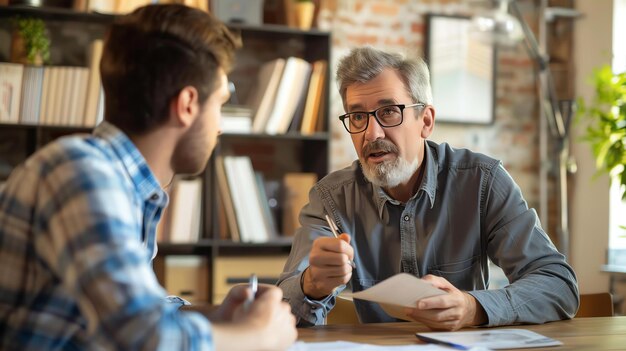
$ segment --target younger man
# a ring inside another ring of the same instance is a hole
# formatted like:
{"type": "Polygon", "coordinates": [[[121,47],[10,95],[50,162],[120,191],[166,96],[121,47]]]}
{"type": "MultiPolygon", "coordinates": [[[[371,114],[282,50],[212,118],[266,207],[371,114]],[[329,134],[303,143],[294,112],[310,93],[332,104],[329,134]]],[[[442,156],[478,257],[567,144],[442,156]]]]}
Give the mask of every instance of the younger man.
{"type": "Polygon", "coordinates": [[[151,261],[156,254],[155,228],[168,199],[163,189],[176,173],[194,174],[202,171],[215,145],[219,130],[220,108],[229,98],[226,75],[230,68],[238,42],[223,24],[207,13],[179,5],[145,6],[115,21],[107,37],[100,69],[106,98],[105,121],[89,135],[62,138],[43,148],[15,170],[0,193],[0,349],[5,350],[249,350],[285,350],[296,338],[295,321],[278,288],[263,286],[251,306],[244,311],[241,304],[252,294],[244,285],[234,288],[220,308],[212,316],[213,324],[200,314],[178,311],[178,305],[166,302],[166,293],[158,283],[151,268],[151,261]]]}

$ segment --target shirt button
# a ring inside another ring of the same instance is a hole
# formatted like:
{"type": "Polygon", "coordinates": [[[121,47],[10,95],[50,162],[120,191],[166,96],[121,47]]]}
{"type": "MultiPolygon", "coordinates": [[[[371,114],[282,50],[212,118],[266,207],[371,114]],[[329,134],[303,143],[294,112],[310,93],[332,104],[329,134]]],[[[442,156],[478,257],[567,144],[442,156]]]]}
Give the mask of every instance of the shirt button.
{"type": "Polygon", "coordinates": [[[155,193],[156,194],[153,194],[150,198],[151,200],[155,201],[159,199],[159,195],[155,193]]]}
{"type": "Polygon", "coordinates": [[[409,215],[405,215],[403,219],[405,220],[403,221],[409,221],[410,217],[409,215]]]}

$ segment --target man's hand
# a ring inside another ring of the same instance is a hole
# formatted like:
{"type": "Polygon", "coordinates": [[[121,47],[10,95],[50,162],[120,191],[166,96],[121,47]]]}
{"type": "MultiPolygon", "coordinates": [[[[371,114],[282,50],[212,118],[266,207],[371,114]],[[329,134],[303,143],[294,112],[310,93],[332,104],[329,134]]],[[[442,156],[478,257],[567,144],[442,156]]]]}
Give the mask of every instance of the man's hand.
{"type": "Polygon", "coordinates": [[[353,248],[349,245],[350,241],[350,235],[343,233],[338,238],[328,237],[319,238],[314,241],[309,256],[309,267],[304,271],[303,286],[303,291],[306,296],[315,299],[320,299],[328,295],[337,287],[348,283],[352,274],[352,268],[349,262],[353,260],[354,254],[353,248]]]}
{"type": "MultiPolygon", "coordinates": [[[[249,297],[251,297],[252,293],[248,284],[238,284],[231,288],[222,303],[209,314],[204,314],[213,322],[229,322],[233,321],[235,314],[249,297]]],[[[266,284],[259,284],[258,286],[257,297],[261,296],[269,290],[277,289],[275,286],[266,284]]]]}
{"type": "Polygon", "coordinates": [[[259,284],[259,288],[255,300],[247,309],[243,309],[243,303],[252,292],[247,285],[238,285],[232,289],[220,308],[221,312],[216,315],[222,319],[224,323],[216,323],[212,324],[215,350],[237,351],[242,350],[285,350],[297,340],[296,320],[292,313],[289,305],[282,301],[282,290],[275,286],[259,284]]]}
{"type": "Polygon", "coordinates": [[[457,330],[467,326],[481,325],[487,322],[487,317],[483,308],[473,296],[465,292],[459,290],[445,279],[441,277],[430,275],[426,275],[422,279],[431,283],[438,288],[448,292],[448,294],[435,296],[418,300],[416,309],[406,309],[407,315],[419,322],[423,323],[433,330],[457,330]]]}

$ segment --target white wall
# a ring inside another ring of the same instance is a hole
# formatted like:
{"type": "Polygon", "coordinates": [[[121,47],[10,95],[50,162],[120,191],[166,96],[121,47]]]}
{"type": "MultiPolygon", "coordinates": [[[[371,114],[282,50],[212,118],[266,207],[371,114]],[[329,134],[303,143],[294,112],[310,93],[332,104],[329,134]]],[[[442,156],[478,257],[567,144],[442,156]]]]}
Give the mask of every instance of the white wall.
{"type": "MultiPolygon", "coordinates": [[[[578,171],[571,179],[571,245],[569,260],[578,276],[581,293],[608,291],[608,275],[599,272],[600,266],[606,263],[606,253],[608,245],[609,201],[609,184],[607,176],[592,178],[596,171],[595,162],[589,144],[578,140],[585,127],[583,123],[574,123],[572,131],[572,153],[578,164],[578,171]]],[[[612,44],[613,0],[580,0],[575,2],[577,9],[585,16],[576,21],[574,41],[574,49],[576,69],[576,93],[588,102],[594,97],[593,88],[589,82],[594,69],[605,64],[612,64],[612,44]]]]}

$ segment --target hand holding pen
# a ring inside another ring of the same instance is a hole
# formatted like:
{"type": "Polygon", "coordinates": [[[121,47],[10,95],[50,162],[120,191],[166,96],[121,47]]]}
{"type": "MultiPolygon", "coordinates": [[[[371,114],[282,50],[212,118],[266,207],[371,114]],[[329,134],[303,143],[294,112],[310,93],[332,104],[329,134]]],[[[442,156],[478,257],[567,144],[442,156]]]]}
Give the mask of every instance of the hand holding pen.
{"type": "Polygon", "coordinates": [[[329,218],[326,218],[327,223],[333,232],[333,236],[323,235],[318,236],[312,243],[309,255],[309,266],[305,269],[300,277],[300,283],[303,293],[308,297],[314,299],[320,299],[332,293],[338,288],[348,283],[351,279],[353,270],[355,266],[353,261],[354,255],[354,250],[350,243],[351,237],[347,234],[339,234],[340,231],[329,218]]]}
{"type": "Polygon", "coordinates": [[[249,285],[252,293],[250,294],[244,304],[243,308],[247,311],[255,300],[258,289],[258,279],[256,275],[257,274],[252,274],[249,279],[249,285]]]}
{"type": "MultiPolygon", "coordinates": [[[[325,217],[326,220],[334,236],[334,237],[339,239],[339,229],[336,225],[334,221],[332,221],[330,217],[326,214],[325,217]]],[[[354,269],[356,269],[356,265],[353,260],[349,260],[349,262],[350,266],[354,269]]]]}

